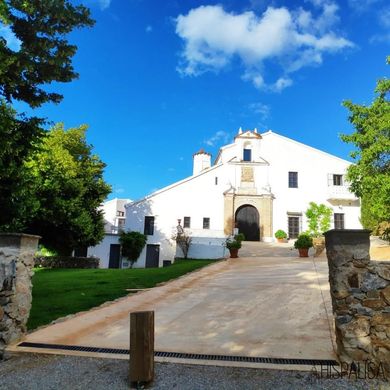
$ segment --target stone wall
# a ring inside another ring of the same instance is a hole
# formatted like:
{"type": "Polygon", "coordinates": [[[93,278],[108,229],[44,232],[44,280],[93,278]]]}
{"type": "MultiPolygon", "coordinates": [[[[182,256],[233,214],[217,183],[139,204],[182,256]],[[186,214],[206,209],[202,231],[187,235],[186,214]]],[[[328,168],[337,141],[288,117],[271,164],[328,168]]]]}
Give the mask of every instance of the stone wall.
{"type": "Polygon", "coordinates": [[[325,234],[326,246],[329,268],[329,278],[335,324],[337,347],[337,352],[341,362],[373,362],[372,368],[382,368],[390,377],[390,262],[371,262],[369,252],[370,243],[368,230],[331,230],[325,234]]]}
{"type": "Polygon", "coordinates": [[[26,331],[26,326],[30,311],[32,296],[32,286],[31,282],[33,262],[33,256],[37,249],[39,237],[21,234],[12,234],[0,233],[0,357],[2,356],[5,346],[20,339],[26,331]]]}

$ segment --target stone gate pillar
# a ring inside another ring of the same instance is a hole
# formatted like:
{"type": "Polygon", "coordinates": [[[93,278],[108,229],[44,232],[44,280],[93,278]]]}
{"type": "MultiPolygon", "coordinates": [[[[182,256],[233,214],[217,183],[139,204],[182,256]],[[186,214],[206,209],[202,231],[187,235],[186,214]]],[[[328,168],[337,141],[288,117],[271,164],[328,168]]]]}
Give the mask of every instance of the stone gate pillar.
{"type": "Polygon", "coordinates": [[[31,235],[7,233],[0,233],[0,358],[2,357],[5,346],[20,339],[26,331],[26,326],[31,307],[32,295],[32,287],[31,278],[33,274],[33,256],[37,249],[38,243],[40,237],[31,235]]]}
{"type": "Polygon", "coordinates": [[[331,230],[325,233],[326,249],[328,259],[330,288],[335,324],[337,347],[337,352],[341,362],[352,363],[359,363],[360,369],[366,369],[368,363],[370,370],[380,370],[390,376],[390,262],[375,262],[370,261],[369,249],[370,243],[368,230],[331,230]]]}

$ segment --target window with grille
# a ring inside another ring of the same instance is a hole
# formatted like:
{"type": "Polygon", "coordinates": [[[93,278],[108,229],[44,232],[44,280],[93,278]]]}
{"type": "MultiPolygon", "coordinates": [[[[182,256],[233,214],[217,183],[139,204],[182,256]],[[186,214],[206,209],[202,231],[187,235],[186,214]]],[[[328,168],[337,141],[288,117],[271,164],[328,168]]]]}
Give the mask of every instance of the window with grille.
{"type": "Polygon", "coordinates": [[[343,184],[343,175],[337,174],[333,174],[333,185],[336,186],[342,186],[343,184]]]}
{"type": "Polygon", "coordinates": [[[144,234],[147,235],[153,235],[154,233],[154,223],[155,217],[151,216],[145,216],[144,225],[144,234]]]}
{"type": "Polygon", "coordinates": [[[184,217],[183,227],[186,228],[190,228],[191,222],[191,218],[189,217],[184,217]]]}
{"type": "Polygon", "coordinates": [[[210,229],[210,218],[205,218],[207,217],[203,218],[203,229],[210,229]]]}
{"type": "Polygon", "coordinates": [[[334,213],[334,228],[337,229],[344,229],[344,214],[342,213],[334,213]]]}
{"type": "Polygon", "coordinates": [[[298,172],[288,172],[288,184],[289,188],[298,188],[298,172]]]}
{"type": "Polygon", "coordinates": [[[300,232],[300,217],[298,216],[288,216],[288,236],[290,239],[295,238],[297,238],[300,232]]]}

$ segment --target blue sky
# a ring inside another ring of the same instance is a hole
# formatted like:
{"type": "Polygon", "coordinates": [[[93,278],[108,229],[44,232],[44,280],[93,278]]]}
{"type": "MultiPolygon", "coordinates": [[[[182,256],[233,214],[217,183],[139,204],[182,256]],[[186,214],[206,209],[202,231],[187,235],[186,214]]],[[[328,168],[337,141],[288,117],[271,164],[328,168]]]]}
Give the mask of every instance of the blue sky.
{"type": "Polygon", "coordinates": [[[81,77],[69,84],[57,84],[53,87],[65,96],[60,105],[46,105],[35,112],[54,122],[64,122],[66,127],[89,124],[88,139],[107,166],[104,178],[114,187],[110,197],[126,197],[137,199],[157,189],[190,175],[192,171],[192,154],[203,147],[215,157],[219,147],[231,142],[239,127],[264,131],[268,129],[346,159],[352,147],[339,141],[338,134],[351,131],[347,111],[340,103],[345,99],[367,104],[372,101],[375,83],[378,78],[389,74],[384,58],[389,54],[390,34],[390,6],[386,0],[317,0],[295,1],[233,0],[224,1],[134,0],[87,0],[83,3],[90,7],[96,24],[93,28],[74,31],[69,39],[79,47],[73,62],[81,77]]]}

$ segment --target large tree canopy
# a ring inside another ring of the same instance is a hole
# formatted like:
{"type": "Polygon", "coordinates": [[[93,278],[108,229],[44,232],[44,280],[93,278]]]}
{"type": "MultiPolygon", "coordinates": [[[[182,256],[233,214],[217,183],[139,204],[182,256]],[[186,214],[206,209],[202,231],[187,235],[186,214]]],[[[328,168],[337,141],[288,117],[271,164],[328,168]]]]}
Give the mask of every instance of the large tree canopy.
{"type": "Polygon", "coordinates": [[[53,102],[58,103],[63,98],[60,94],[43,89],[44,86],[53,82],[69,82],[78,76],[72,65],[71,60],[77,49],[76,45],[70,45],[65,36],[76,28],[93,25],[89,10],[81,5],[74,6],[69,0],[0,0],[0,24],[8,25],[20,43],[20,50],[11,49],[4,38],[0,38],[0,94],[9,102],[16,100],[24,101],[32,107],[37,107],[46,102],[53,102]]]}
{"type": "Polygon", "coordinates": [[[23,228],[26,220],[34,213],[38,205],[33,193],[34,184],[31,176],[29,170],[24,163],[37,146],[40,138],[43,133],[40,128],[41,122],[38,118],[26,118],[22,116],[18,116],[11,106],[0,100],[0,229],[4,231],[17,231],[23,228]]]}
{"type": "MultiPolygon", "coordinates": [[[[93,25],[89,10],[81,5],[76,6],[69,0],[0,0],[0,28],[9,28],[17,40],[18,45],[12,45],[0,36],[0,229],[10,231],[22,230],[34,214],[40,202],[35,195],[36,178],[31,174],[32,167],[25,164],[26,159],[30,158],[44,135],[42,128],[45,120],[18,114],[9,104],[16,100],[26,103],[34,109],[46,102],[58,103],[63,97],[48,87],[53,82],[69,82],[78,76],[72,66],[72,58],[77,48],[66,40],[66,35],[76,28],[93,25]]],[[[49,210],[40,211],[44,214],[49,210]]]]}
{"type": "MultiPolygon", "coordinates": [[[[356,104],[346,100],[344,104],[350,111],[349,119],[355,128],[355,132],[349,135],[341,135],[343,141],[353,144],[357,148],[350,155],[357,162],[349,167],[347,177],[351,184],[351,190],[358,196],[362,198],[362,222],[365,227],[371,229],[382,221],[390,221],[390,103],[388,99],[390,90],[390,79],[383,78],[376,83],[376,96],[372,104],[368,106],[356,104]]],[[[386,63],[390,64],[389,56],[386,63]]]]}
{"type": "Polygon", "coordinates": [[[56,250],[60,254],[68,255],[74,247],[94,245],[102,239],[104,234],[104,219],[98,208],[110,192],[111,188],[103,179],[103,172],[105,165],[97,155],[92,154],[92,146],[87,144],[85,137],[87,126],[82,126],[65,131],[61,123],[47,133],[40,148],[26,164],[35,180],[35,196],[40,204],[40,209],[31,219],[27,226],[27,232],[41,235],[43,244],[50,249],[56,250]]]}

